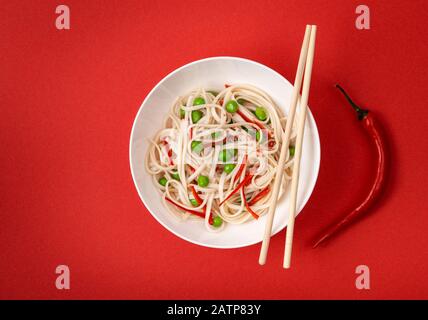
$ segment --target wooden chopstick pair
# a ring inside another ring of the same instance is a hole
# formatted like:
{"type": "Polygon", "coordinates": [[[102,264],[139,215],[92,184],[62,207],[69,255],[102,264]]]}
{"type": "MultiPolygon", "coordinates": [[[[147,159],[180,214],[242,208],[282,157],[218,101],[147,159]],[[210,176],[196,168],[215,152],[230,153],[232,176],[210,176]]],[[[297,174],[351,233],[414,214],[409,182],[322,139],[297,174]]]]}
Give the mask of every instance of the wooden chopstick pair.
{"type": "Polygon", "coordinates": [[[272,206],[270,206],[268,211],[264,235],[259,258],[259,264],[264,265],[266,261],[270,240],[275,212],[280,188],[283,176],[285,161],[289,146],[289,142],[297,105],[303,77],[304,75],[302,94],[300,102],[300,111],[298,123],[294,159],[290,198],[289,220],[287,226],[284,255],[283,268],[290,268],[295,216],[296,210],[297,195],[303,139],[306,116],[313,62],[316,36],[316,25],[307,25],[300,54],[294,85],[288,117],[285,130],[282,136],[282,145],[276,175],[272,192],[272,196],[275,200],[272,206]]]}

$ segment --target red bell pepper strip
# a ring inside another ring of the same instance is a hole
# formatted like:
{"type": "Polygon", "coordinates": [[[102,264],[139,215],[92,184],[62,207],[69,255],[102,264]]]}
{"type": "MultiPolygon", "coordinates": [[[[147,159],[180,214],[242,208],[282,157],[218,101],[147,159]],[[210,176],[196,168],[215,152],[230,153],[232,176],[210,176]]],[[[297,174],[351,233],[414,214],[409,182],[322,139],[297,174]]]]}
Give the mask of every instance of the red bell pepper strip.
{"type": "Polygon", "coordinates": [[[243,161],[240,166],[237,173],[236,172],[235,178],[239,179],[243,171],[247,161],[248,155],[245,155],[243,159],[243,161]]]}
{"type": "Polygon", "coordinates": [[[253,120],[246,116],[243,112],[238,109],[237,113],[245,120],[243,121],[249,122],[255,124],[260,127],[261,130],[265,129],[264,125],[258,121],[257,120],[253,120]]]}
{"type": "Polygon", "coordinates": [[[163,143],[166,148],[167,152],[168,160],[169,158],[169,163],[170,165],[174,165],[174,163],[172,157],[172,149],[170,147],[168,142],[164,139],[160,142],[163,143]]]}
{"type": "Polygon", "coordinates": [[[200,205],[203,203],[202,197],[201,199],[193,185],[190,186],[190,187],[193,195],[199,206],[200,205]]]}
{"type": "Polygon", "coordinates": [[[243,186],[241,190],[241,197],[248,212],[257,220],[259,217],[251,208],[246,199],[245,194],[245,186],[243,186]]]}
{"type": "Polygon", "coordinates": [[[168,156],[170,164],[170,165],[174,165],[174,163],[172,157],[172,149],[169,149],[168,152],[168,156]]]}
{"type": "Polygon", "coordinates": [[[188,209],[179,204],[167,197],[165,197],[165,200],[174,205],[178,208],[184,211],[200,217],[203,218],[205,218],[205,214],[202,212],[194,210],[188,209]]]}
{"type": "Polygon", "coordinates": [[[254,198],[249,201],[248,205],[253,205],[266,196],[270,191],[270,187],[269,185],[266,187],[257,194],[254,198]]]}
{"type": "MultiPolygon", "coordinates": [[[[190,186],[193,196],[198,204],[199,205],[201,205],[203,202],[202,198],[200,198],[200,197],[193,185],[191,186],[190,186]]],[[[213,224],[213,220],[212,215],[210,212],[209,220],[209,224],[211,225],[213,224]]],[[[203,209],[204,217],[206,214],[206,206],[204,206],[203,209]]]]}
{"type": "Polygon", "coordinates": [[[249,174],[245,176],[245,177],[236,187],[222,202],[220,202],[219,206],[223,205],[225,201],[226,202],[228,200],[252,179],[253,175],[251,174],[249,174]]]}

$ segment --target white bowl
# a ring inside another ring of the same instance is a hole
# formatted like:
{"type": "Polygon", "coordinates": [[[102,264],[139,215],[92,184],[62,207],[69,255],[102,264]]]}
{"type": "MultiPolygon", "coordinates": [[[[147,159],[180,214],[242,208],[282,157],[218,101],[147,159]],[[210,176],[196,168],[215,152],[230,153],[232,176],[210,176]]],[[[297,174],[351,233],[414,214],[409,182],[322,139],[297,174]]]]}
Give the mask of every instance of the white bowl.
{"type": "MultiPolygon", "coordinates": [[[[163,122],[175,98],[197,87],[214,89],[223,88],[224,84],[248,83],[256,86],[268,93],[280,108],[288,112],[293,85],[277,72],[259,63],[246,59],[234,57],[214,57],[193,62],[178,68],[160,81],[152,90],[144,100],[135,118],[130,138],[130,168],[135,185],[141,199],[154,218],[167,229],[179,237],[186,240],[199,245],[216,248],[235,248],[251,245],[261,241],[264,231],[266,215],[256,221],[252,221],[239,225],[228,225],[222,232],[216,233],[207,232],[202,221],[196,220],[181,222],[171,215],[161,202],[161,195],[153,183],[151,176],[146,172],[144,164],[146,151],[148,146],[147,138],[154,136],[155,132],[161,129],[163,122]]],[[[318,132],[313,116],[309,110],[306,123],[302,155],[297,207],[299,213],[308,200],[316,183],[320,162],[320,145],[318,132]]],[[[288,218],[289,197],[287,193],[278,204],[273,225],[273,234],[277,233],[286,226],[288,218]]]]}

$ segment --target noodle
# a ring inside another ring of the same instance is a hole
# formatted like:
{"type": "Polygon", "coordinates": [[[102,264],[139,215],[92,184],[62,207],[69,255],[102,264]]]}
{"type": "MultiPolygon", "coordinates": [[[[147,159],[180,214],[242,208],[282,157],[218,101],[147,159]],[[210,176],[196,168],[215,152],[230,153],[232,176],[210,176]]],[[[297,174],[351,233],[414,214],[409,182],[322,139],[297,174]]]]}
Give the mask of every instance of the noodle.
{"type": "MultiPolygon", "coordinates": [[[[240,224],[265,214],[273,201],[270,191],[273,185],[282,141],[282,135],[287,119],[267,94],[254,86],[240,84],[227,87],[219,93],[202,89],[194,90],[178,99],[174,102],[161,130],[150,141],[145,163],[146,169],[152,176],[155,184],[161,192],[163,203],[173,215],[184,220],[191,218],[204,219],[207,230],[215,232],[223,229],[227,223],[240,224]],[[226,106],[231,100],[235,108],[230,113],[226,106]]],[[[280,195],[284,193],[287,182],[291,179],[293,154],[291,149],[287,157],[280,195]]],[[[290,145],[294,144],[295,134],[292,133],[290,145]]]]}

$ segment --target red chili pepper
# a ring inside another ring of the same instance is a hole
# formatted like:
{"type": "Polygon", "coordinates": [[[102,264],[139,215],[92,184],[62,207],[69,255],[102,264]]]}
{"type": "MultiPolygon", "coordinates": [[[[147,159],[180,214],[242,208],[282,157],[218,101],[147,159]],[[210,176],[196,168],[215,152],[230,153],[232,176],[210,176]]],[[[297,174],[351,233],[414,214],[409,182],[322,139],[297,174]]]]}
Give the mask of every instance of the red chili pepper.
{"type": "Polygon", "coordinates": [[[251,199],[249,203],[248,203],[250,206],[253,205],[266,196],[270,191],[270,187],[269,185],[262,190],[252,199],[251,199]]]}
{"type": "Polygon", "coordinates": [[[189,136],[190,140],[193,138],[193,127],[189,129],[189,136]]]}
{"type": "Polygon", "coordinates": [[[221,202],[220,202],[219,206],[223,205],[225,201],[226,202],[228,200],[237,192],[244,186],[245,186],[248,181],[250,181],[253,176],[252,174],[249,174],[244,177],[243,181],[241,181],[231,193],[221,202]]]}
{"type": "Polygon", "coordinates": [[[245,194],[245,186],[243,186],[241,190],[241,197],[243,200],[245,206],[248,212],[257,220],[259,217],[259,215],[252,210],[246,199],[245,194]]]}
{"type": "Polygon", "coordinates": [[[170,198],[167,197],[164,199],[174,205],[180,209],[184,211],[200,217],[203,218],[205,218],[205,213],[199,211],[188,209],[177,203],[170,199],[170,198]]]}
{"type": "Polygon", "coordinates": [[[379,196],[381,190],[385,180],[385,143],[383,137],[379,132],[378,125],[371,113],[367,110],[361,108],[355,104],[341,86],[337,85],[336,86],[342,93],[356,112],[359,120],[362,121],[363,126],[368,134],[369,134],[376,148],[377,154],[377,165],[376,176],[370,191],[364,200],[352,211],[341,220],[325,232],[315,244],[314,247],[316,247],[320,244],[328,239],[357,217],[363,214],[375,201],[379,196]]]}
{"type": "MultiPolygon", "coordinates": [[[[201,205],[203,202],[202,197],[201,199],[195,188],[193,185],[190,186],[193,196],[198,204],[199,205],[201,205]]],[[[209,224],[213,225],[213,220],[212,215],[210,212],[209,220],[209,224]]],[[[206,206],[204,206],[203,209],[204,217],[206,214],[206,206]]]]}
{"type": "Polygon", "coordinates": [[[224,88],[227,88],[231,86],[232,85],[227,84],[223,85],[226,87],[224,88]]]}

